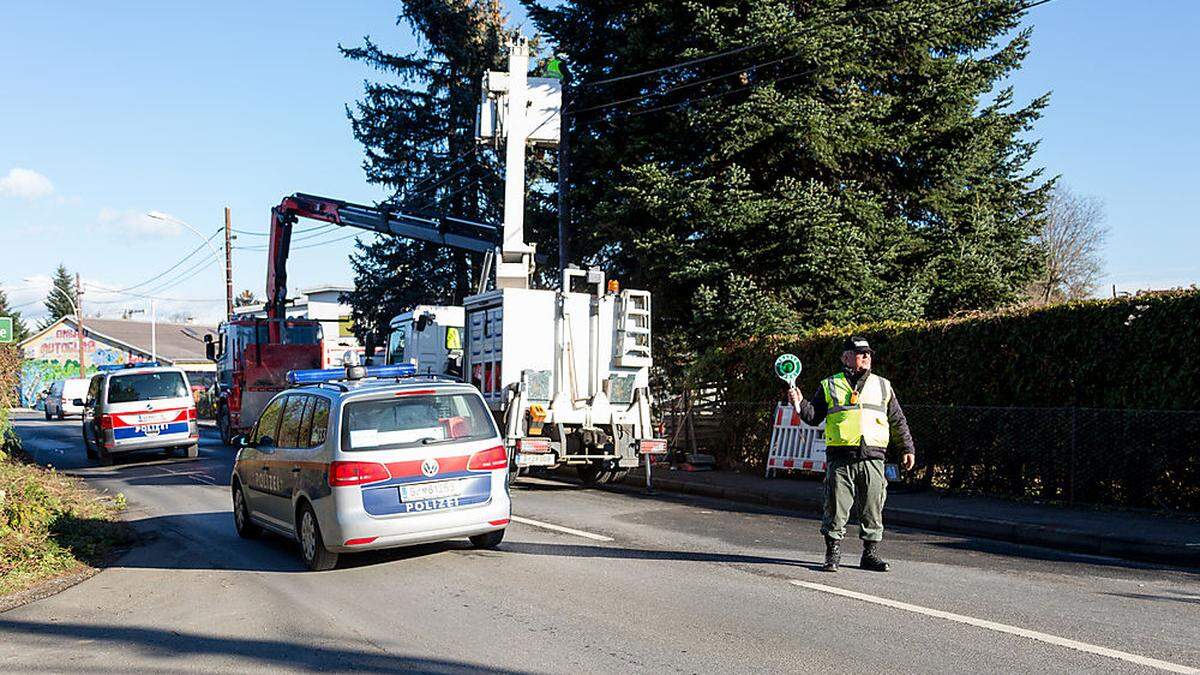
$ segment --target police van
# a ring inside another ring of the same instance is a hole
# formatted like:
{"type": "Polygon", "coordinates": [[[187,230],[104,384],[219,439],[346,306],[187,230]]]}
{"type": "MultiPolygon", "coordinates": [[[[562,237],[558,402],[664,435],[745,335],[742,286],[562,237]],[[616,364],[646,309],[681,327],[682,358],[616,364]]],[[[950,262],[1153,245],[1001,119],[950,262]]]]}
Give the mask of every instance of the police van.
{"type": "Polygon", "coordinates": [[[197,412],[186,374],[179,368],[158,366],[155,362],[105,367],[91,379],[85,399],[74,399],[74,403],[83,407],[82,437],[87,456],[105,465],[111,464],[115,454],[147,450],[160,450],[176,451],[187,457],[197,457],[199,436],[196,420],[197,412]]]}
{"type": "Polygon", "coordinates": [[[495,423],[479,392],[469,385],[438,377],[416,377],[413,364],[362,367],[353,358],[345,368],[289,372],[288,380],[294,387],[275,396],[264,409],[250,433],[234,440],[239,448],[231,479],[234,522],[238,534],[249,539],[266,530],[298,540],[304,563],[312,570],[331,570],[342,553],[406,546],[465,537],[477,548],[493,548],[501,542],[511,514],[507,480],[509,459],[495,423]]]}

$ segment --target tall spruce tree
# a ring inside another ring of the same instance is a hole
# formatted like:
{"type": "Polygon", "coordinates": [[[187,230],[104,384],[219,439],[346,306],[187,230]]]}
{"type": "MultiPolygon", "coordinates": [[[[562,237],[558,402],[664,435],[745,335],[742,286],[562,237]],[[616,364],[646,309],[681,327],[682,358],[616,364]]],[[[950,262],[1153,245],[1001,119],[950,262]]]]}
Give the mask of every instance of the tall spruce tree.
{"type": "Polygon", "coordinates": [[[667,354],[686,354],[739,337],[834,322],[946,316],[959,311],[993,308],[1016,301],[1040,262],[1032,237],[1039,231],[1048,183],[1039,185],[1040,170],[1030,166],[1036,143],[1026,137],[1047,101],[1046,95],[1020,107],[1002,81],[1019,67],[1029,48],[1029,30],[1014,33],[1025,11],[1020,0],[813,0],[806,2],[699,0],[681,3],[658,0],[572,0],[551,4],[524,0],[536,25],[567,55],[576,79],[571,196],[575,251],[655,295],[656,333],[667,354]],[[736,53],[642,76],[592,83],[729,50],[736,53]]]}
{"type": "MultiPolygon", "coordinates": [[[[364,97],[347,111],[355,137],[366,147],[364,167],[369,181],[386,187],[394,193],[389,205],[403,210],[451,215],[477,221],[499,222],[502,187],[496,150],[476,144],[475,131],[481,79],[486,70],[502,68],[502,48],[510,34],[496,0],[403,0],[397,24],[409,26],[417,35],[421,46],[411,54],[387,54],[368,37],[360,47],[340,49],[346,57],[369,65],[384,74],[386,81],[366,82],[364,97]]],[[[347,295],[359,337],[384,335],[391,317],[419,303],[461,302],[477,282],[472,272],[480,267],[478,256],[393,237],[385,237],[369,243],[359,242],[351,259],[357,290],[347,295]]]]}
{"type": "Polygon", "coordinates": [[[55,270],[51,288],[44,302],[48,315],[42,325],[48,325],[65,316],[74,315],[78,300],[75,287],[75,279],[61,263],[55,270]]]}
{"type": "Polygon", "coordinates": [[[6,293],[0,288],[0,317],[10,317],[12,321],[13,342],[20,342],[29,336],[28,328],[22,319],[21,312],[9,308],[9,300],[6,293]]]}

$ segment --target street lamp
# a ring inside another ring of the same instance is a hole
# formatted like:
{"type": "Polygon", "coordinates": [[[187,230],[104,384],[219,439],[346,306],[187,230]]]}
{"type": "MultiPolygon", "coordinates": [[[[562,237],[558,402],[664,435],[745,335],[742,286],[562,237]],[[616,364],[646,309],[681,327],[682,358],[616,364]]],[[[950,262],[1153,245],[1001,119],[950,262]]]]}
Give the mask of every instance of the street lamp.
{"type": "MultiPolygon", "coordinates": [[[[170,222],[184,227],[202,239],[203,243],[206,245],[217,261],[219,268],[223,261],[222,257],[214,246],[210,242],[210,238],[206,238],[201,232],[187,222],[165,213],[158,211],[148,211],[145,215],[150,218],[166,222],[170,222]]],[[[230,280],[228,265],[228,260],[225,260],[226,264],[226,268],[223,273],[223,281],[227,289],[227,296],[229,292],[230,280]]],[[[227,225],[228,227],[228,209],[226,209],[227,225]]],[[[228,245],[228,236],[226,242],[228,245]]]]}

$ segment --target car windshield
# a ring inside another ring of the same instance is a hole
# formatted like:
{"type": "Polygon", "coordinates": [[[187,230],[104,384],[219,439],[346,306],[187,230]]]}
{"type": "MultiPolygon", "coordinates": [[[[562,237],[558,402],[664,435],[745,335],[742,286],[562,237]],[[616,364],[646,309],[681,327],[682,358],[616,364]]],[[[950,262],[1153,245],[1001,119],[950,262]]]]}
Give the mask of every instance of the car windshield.
{"type": "Polygon", "coordinates": [[[465,393],[445,394],[414,394],[404,395],[402,391],[396,398],[352,402],[345,405],[342,416],[341,443],[343,450],[352,451],[382,450],[448,442],[484,439],[495,436],[497,432],[490,413],[477,395],[465,393]]]}
{"type": "Polygon", "coordinates": [[[166,372],[142,373],[113,376],[108,383],[108,404],[185,397],[189,396],[182,374],[178,372],[164,371],[166,372]]]}

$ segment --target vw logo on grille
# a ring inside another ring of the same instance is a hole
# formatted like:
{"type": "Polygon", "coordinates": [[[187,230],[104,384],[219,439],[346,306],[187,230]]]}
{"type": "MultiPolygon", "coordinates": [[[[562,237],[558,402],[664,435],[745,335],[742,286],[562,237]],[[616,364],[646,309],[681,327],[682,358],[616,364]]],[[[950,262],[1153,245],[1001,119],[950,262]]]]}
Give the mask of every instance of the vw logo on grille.
{"type": "Polygon", "coordinates": [[[428,458],[423,461],[421,468],[423,475],[427,477],[433,477],[439,472],[440,468],[438,461],[433,458],[428,458]]]}

